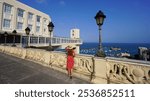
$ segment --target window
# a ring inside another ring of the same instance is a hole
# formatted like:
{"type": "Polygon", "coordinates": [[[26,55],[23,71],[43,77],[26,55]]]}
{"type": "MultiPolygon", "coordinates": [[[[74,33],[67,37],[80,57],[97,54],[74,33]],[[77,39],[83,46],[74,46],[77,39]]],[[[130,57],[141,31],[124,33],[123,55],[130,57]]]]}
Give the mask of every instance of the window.
{"type": "Polygon", "coordinates": [[[28,13],[28,19],[31,19],[32,21],[33,15],[32,13],[28,13]]]}
{"type": "Polygon", "coordinates": [[[11,13],[11,5],[5,4],[4,5],[4,12],[9,13],[11,13]]]}
{"type": "Polygon", "coordinates": [[[40,16],[37,16],[37,22],[40,22],[40,16]]]}
{"type": "Polygon", "coordinates": [[[18,9],[18,15],[19,17],[23,17],[24,10],[20,9],[18,9]]]}
{"type": "Polygon", "coordinates": [[[36,32],[39,32],[40,30],[40,26],[37,26],[36,28],[36,32]]]}
{"type": "Polygon", "coordinates": [[[22,30],[23,26],[23,23],[19,22],[17,24],[17,29],[18,29],[22,30]]]}
{"type": "Polygon", "coordinates": [[[8,28],[10,28],[10,23],[11,21],[7,19],[4,19],[3,26],[3,27],[8,28]]]}
{"type": "Polygon", "coordinates": [[[32,25],[30,23],[28,26],[30,29],[31,31],[32,29],[32,25]]]}

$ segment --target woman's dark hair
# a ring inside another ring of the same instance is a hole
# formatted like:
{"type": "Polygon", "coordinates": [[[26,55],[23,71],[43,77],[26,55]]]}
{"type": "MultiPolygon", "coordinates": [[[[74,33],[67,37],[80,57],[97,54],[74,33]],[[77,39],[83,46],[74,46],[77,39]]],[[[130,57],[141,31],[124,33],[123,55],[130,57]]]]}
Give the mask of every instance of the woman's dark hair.
{"type": "Polygon", "coordinates": [[[73,47],[73,49],[76,49],[76,47],[73,47]]]}

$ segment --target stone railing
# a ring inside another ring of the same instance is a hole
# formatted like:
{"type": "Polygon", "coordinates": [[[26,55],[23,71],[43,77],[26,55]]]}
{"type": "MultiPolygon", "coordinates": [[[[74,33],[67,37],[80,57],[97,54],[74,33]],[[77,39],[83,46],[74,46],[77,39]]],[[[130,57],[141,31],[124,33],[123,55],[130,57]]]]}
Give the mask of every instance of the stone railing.
{"type": "Polygon", "coordinates": [[[107,77],[110,83],[127,83],[140,84],[138,83],[143,84],[149,84],[150,82],[150,62],[142,61],[132,60],[126,59],[122,59],[108,58],[107,61],[107,77]]]}
{"type": "MultiPolygon", "coordinates": [[[[136,84],[140,83],[145,84],[150,83],[150,64],[149,62],[145,62],[133,60],[124,59],[108,58],[101,58],[95,57],[91,55],[76,55],[75,59],[74,57],[75,62],[73,75],[88,81],[90,81],[93,83],[104,83],[102,84],[111,83],[124,83],[129,84],[131,83],[136,84]]],[[[19,57],[23,59],[27,59],[41,64],[60,71],[63,72],[67,73],[66,68],[66,54],[61,52],[51,52],[43,50],[26,48],[13,47],[5,46],[0,46],[0,52],[15,56],[19,57]]]]}

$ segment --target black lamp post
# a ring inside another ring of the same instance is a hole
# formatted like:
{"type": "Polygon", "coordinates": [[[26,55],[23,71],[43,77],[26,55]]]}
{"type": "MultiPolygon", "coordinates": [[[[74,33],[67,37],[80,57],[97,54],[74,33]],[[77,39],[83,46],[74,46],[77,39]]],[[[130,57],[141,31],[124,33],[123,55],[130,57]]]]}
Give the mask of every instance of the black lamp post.
{"type": "Polygon", "coordinates": [[[30,28],[28,26],[25,30],[27,37],[27,48],[28,46],[29,40],[30,28]]]}
{"type": "Polygon", "coordinates": [[[15,47],[16,46],[15,43],[15,36],[17,33],[16,29],[15,31],[14,29],[13,32],[12,32],[14,36],[13,37],[13,45],[11,45],[15,47]]]}
{"type": "Polygon", "coordinates": [[[47,24],[48,28],[48,29],[50,33],[50,39],[49,46],[49,50],[52,51],[51,40],[51,35],[54,28],[54,24],[51,22],[49,22],[48,26],[47,24]]]}
{"type": "Polygon", "coordinates": [[[99,11],[96,15],[95,17],[97,25],[98,25],[99,29],[99,48],[97,52],[96,56],[101,57],[105,57],[105,54],[102,47],[102,43],[101,32],[101,27],[103,24],[104,20],[106,17],[102,11],[99,11]]]}
{"type": "Polygon", "coordinates": [[[6,45],[7,41],[7,39],[8,33],[6,32],[4,32],[5,41],[4,45],[6,45]]]}

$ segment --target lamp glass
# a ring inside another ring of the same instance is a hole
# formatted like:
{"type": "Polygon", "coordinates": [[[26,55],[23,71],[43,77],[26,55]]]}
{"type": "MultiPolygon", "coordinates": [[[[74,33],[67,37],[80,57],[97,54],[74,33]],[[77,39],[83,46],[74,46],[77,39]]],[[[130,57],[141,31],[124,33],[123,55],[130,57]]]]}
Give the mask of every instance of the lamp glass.
{"type": "Polygon", "coordinates": [[[15,34],[18,32],[15,30],[14,29],[12,33],[15,34]]]}
{"type": "Polygon", "coordinates": [[[48,29],[51,33],[53,31],[54,27],[53,23],[51,21],[48,25],[48,29]]]}
{"type": "Polygon", "coordinates": [[[101,18],[97,18],[96,21],[97,25],[103,25],[104,19],[103,17],[99,17],[101,18]]]}
{"type": "Polygon", "coordinates": [[[102,25],[104,21],[104,20],[106,17],[103,13],[102,11],[99,11],[96,15],[95,17],[97,25],[102,25]]]}
{"type": "Polygon", "coordinates": [[[27,35],[29,35],[30,31],[30,28],[27,27],[25,30],[27,35]]]}

